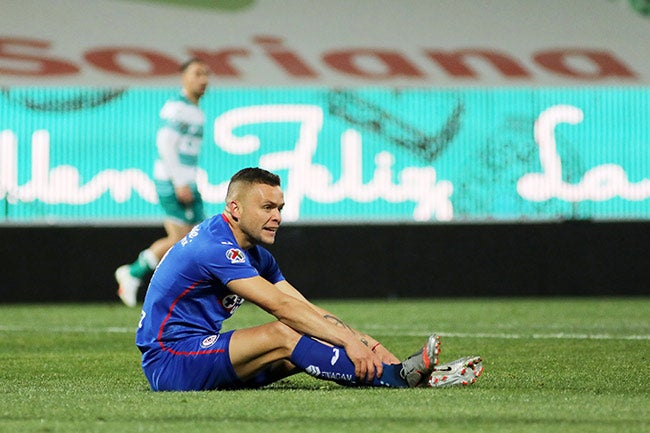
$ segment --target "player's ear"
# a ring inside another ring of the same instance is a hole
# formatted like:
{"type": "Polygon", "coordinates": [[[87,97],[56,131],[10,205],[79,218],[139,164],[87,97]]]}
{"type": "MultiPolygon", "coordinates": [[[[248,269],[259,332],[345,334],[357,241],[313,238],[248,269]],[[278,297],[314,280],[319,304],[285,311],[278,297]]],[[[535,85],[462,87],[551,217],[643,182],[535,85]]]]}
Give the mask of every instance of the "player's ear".
{"type": "Polygon", "coordinates": [[[240,209],[239,204],[236,200],[232,200],[227,203],[227,209],[231,216],[233,220],[237,222],[239,220],[240,214],[240,209]]]}

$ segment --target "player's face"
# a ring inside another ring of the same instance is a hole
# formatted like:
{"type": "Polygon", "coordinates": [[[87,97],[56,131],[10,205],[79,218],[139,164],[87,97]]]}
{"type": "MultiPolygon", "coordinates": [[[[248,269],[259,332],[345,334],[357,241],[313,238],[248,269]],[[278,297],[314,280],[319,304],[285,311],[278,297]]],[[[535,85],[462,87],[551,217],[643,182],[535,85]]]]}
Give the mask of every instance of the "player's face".
{"type": "Polygon", "coordinates": [[[270,245],[274,243],[276,234],[281,222],[281,211],[284,206],[283,192],[279,186],[272,186],[264,184],[254,184],[242,200],[240,204],[240,213],[239,226],[250,244],[261,244],[270,245]]]}
{"type": "Polygon", "coordinates": [[[209,72],[206,65],[200,62],[193,62],[188,66],[183,75],[182,79],[184,87],[191,99],[193,99],[195,103],[201,98],[207,89],[209,72]]]}

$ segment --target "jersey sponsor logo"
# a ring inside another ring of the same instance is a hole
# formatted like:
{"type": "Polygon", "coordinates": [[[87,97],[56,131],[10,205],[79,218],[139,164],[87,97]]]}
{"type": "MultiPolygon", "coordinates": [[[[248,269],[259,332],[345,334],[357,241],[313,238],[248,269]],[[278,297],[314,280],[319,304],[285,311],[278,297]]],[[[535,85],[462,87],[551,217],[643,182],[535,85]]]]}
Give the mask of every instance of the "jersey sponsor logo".
{"type": "Polygon", "coordinates": [[[243,263],[247,260],[243,252],[239,249],[235,248],[232,248],[228,250],[227,249],[226,256],[233,264],[236,263],[243,263]]]}
{"type": "Polygon", "coordinates": [[[201,344],[201,348],[205,349],[210,347],[214,345],[220,336],[216,335],[211,335],[202,340],[201,344]]]}
{"type": "Polygon", "coordinates": [[[338,372],[323,371],[317,366],[313,365],[309,365],[305,370],[306,373],[314,377],[337,381],[354,382],[354,375],[338,372]]]}
{"type": "Polygon", "coordinates": [[[354,375],[350,374],[335,372],[322,371],[320,375],[318,377],[330,380],[339,381],[354,382],[354,375]]]}

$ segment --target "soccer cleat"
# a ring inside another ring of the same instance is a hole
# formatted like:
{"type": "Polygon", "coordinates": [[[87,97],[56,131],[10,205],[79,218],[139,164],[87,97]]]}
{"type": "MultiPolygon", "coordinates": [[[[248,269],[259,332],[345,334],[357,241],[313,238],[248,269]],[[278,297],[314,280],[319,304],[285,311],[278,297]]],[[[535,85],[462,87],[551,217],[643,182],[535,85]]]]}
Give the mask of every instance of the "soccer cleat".
{"type": "Polygon", "coordinates": [[[478,356],[473,356],[469,357],[464,357],[454,361],[435,367],[427,383],[428,387],[465,386],[475,383],[478,378],[483,372],[482,359],[478,356]]]}
{"type": "Polygon", "coordinates": [[[129,307],[134,307],[137,302],[137,294],[141,281],[141,280],[131,275],[129,268],[129,265],[122,265],[115,272],[115,277],[118,283],[118,290],[117,294],[124,304],[129,307]]]}
{"type": "Polygon", "coordinates": [[[407,381],[409,387],[417,387],[426,383],[429,377],[438,363],[438,356],[440,352],[440,337],[433,333],[428,339],[426,343],[420,351],[412,355],[402,362],[402,367],[400,371],[400,376],[407,381]]]}

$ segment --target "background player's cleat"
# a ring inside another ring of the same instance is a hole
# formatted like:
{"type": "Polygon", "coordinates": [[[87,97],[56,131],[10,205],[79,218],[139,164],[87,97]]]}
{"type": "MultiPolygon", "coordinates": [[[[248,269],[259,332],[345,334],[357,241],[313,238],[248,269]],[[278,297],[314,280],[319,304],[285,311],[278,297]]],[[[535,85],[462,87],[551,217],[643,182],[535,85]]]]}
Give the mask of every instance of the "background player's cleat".
{"type": "Polygon", "coordinates": [[[118,283],[118,290],[117,294],[124,304],[129,307],[134,307],[137,302],[137,294],[141,281],[137,278],[131,275],[129,268],[129,265],[122,265],[115,272],[115,277],[118,283]]]}
{"type": "Polygon", "coordinates": [[[408,382],[409,387],[415,387],[420,386],[425,383],[434,369],[438,362],[438,356],[440,352],[440,337],[434,333],[428,339],[426,343],[422,349],[416,353],[412,355],[402,362],[402,368],[399,375],[408,382]]]}
{"type": "Polygon", "coordinates": [[[432,373],[426,385],[432,387],[463,386],[469,385],[475,383],[477,379],[482,373],[484,369],[482,365],[482,359],[478,356],[462,357],[457,360],[436,367],[432,373]]]}

